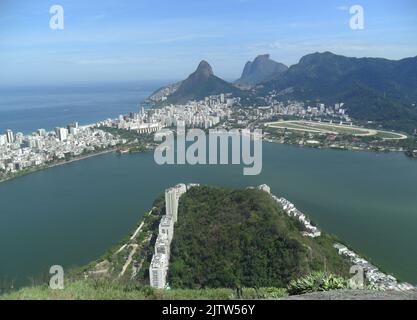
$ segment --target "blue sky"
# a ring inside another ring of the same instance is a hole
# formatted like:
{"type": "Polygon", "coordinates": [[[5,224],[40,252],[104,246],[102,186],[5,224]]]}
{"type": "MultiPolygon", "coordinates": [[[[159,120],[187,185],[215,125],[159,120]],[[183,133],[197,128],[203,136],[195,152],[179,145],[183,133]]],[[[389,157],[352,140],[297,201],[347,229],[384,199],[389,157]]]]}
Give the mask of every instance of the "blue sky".
{"type": "Polygon", "coordinates": [[[211,63],[216,74],[230,80],[239,77],[245,62],[259,54],[270,53],[273,59],[289,65],[297,63],[301,56],[314,52],[330,51],[340,54],[359,57],[370,56],[397,59],[417,55],[417,2],[413,0],[384,1],[370,0],[343,1],[335,0],[312,1],[308,0],[281,1],[277,0],[134,0],[104,0],[96,1],[56,0],[52,1],[0,0],[0,85],[11,84],[60,83],[125,80],[182,79],[194,70],[200,60],[205,59],[211,63]],[[349,7],[355,4],[362,5],[365,11],[365,30],[351,30],[349,26],[349,7]],[[49,8],[55,4],[63,5],[65,21],[65,30],[50,30],[49,25],[49,8]]]}

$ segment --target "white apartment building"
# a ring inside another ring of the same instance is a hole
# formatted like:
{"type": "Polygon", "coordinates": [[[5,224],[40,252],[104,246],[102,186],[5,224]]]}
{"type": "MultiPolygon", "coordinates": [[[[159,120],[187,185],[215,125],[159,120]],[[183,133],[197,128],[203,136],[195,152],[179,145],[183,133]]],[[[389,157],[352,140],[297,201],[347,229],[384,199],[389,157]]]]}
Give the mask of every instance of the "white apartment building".
{"type": "MultiPolygon", "coordinates": [[[[165,191],[166,213],[161,219],[159,226],[159,231],[157,239],[155,243],[155,250],[149,270],[150,278],[150,286],[161,289],[166,288],[166,279],[169,267],[170,251],[170,245],[172,241],[174,232],[174,224],[177,220],[178,210],[178,203],[180,198],[187,190],[187,186],[184,184],[179,184],[174,187],[170,188],[165,191]]],[[[189,184],[189,187],[198,186],[195,184],[189,184]]]]}
{"type": "Polygon", "coordinates": [[[170,243],[169,239],[167,235],[163,233],[160,233],[157,238],[155,245],[155,255],[159,253],[161,254],[165,254],[168,258],[169,261],[170,251],[170,243]]]}
{"type": "Polygon", "coordinates": [[[161,218],[161,221],[159,225],[159,234],[163,234],[166,235],[169,241],[170,244],[171,242],[173,237],[174,227],[174,223],[172,219],[172,216],[168,216],[166,215],[161,218]]]}
{"type": "Polygon", "coordinates": [[[150,281],[150,285],[153,287],[160,289],[164,289],[166,285],[166,280],[168,269],[168,263],[167,256],[164,254],[158,253],[153,256],[150,267],[149,271],[150,281]]]}
{"type": "Polygon", "coordinates": [[[177,221],[178,209],[178,205],[180,197],[185,193],[186,193],[187,189],[185,184],[179,184],[174,187],[170,188],[165,191],[166,215],[171,217],[173,218],[173,222],[176,223],[177,221]]]}
{"type": "Polygon", "coordinates": [[[154,133],[160,130],[161,129],[161,125],[158,123],[147,123],[143,124],[140,124],[137,129],[136,129],[138,133],[154,133]]]}
{"type": "Polygon", "coordinates": [[[269,186],[265,184],[261,184],[263,185],[259,185],[258,188],[258,189],[267,193],[270,194],[270,190],[271,191],[269,186]]]}
{"type": "Polygon", "coordinates": [[[61,140],[61,142],[67,140],[68,136],[68,130],[65,128],[56,127],[55,130],[56,135],[60,142],[61,140]]]}
{"type": "Polygon", "coordinates": [[[0,146],[8,144],[7,143],[7,136],[5,135],[0,135],[0,146]]]}

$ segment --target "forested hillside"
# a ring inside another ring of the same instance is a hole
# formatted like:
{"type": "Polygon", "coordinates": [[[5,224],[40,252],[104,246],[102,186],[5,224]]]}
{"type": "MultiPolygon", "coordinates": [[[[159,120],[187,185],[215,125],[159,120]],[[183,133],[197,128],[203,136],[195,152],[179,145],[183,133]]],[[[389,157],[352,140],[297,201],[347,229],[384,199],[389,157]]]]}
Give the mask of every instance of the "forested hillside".
{"type": "Polygon", "coordinates": [[[195,187],[180,199],[179,216],[171,251],[171,261],[169,273],[169,281],[172,288],[209,288],[226,287],[230,288],[249,287],[285,287],[291,280],[318,270],[347,275],[348,265],[336,252],[332,246],[333,240],[328,234],[315,239],[303,237],[300,232],[301,227],[281,210],[267,193],[255,189],[233,190],[209,187],[195,187]]]}

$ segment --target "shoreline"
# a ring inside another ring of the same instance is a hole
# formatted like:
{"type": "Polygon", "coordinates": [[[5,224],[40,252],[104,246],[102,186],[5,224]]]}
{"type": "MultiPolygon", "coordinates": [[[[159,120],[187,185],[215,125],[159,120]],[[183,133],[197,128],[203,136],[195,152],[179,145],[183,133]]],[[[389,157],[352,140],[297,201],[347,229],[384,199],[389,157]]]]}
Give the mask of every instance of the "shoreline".
{"type": "MultiPolygon", "coordinates": [[[[26,172],[22,174],[10,177],[5,178],[0,180],[0,184],[41,171],[49,169],[55,167],[72,163],[105,154],[113,152],[117,152],[118,148],[111,148],[111,149],[100,151],[96,153],[89,154],[81,156],[65,161],[59,161],[55,163],[45,165],[42,167],[37,167],[30,169],[26,172]]],[[[323,150],[329,150],[344,151],[357,152],[382,153],[382,154],[389,153],[399,153],[403,154],[408,158],[414,159],[412,157],[408,156],[405,151],[397,150],[387,150],[383,151],[363,149],[341,148],[336,148],[316,146],[304,145],[300,145],[293,143],[278,142],[277,140],[267,139],[264,138],[263,141],[268,143],[282,145],[294,146],[294,147],[314,149],[323,150]]],[[[140,153],[144,151],[134,151],[131,152],[126,153],[128,154],[140,153]]]]}
{"type": "Polygon", "coordinates": [[[408,157],[405,150],[376,150],[360,148],[349,148],[320,146],[310,145],[306,144],[300,145],[296,143],[290,143],[280,142],[276,140],[270,139],[265,139],[264,137],[263,141],[266,142],[274,144],[284,145],[297,147],[302,148],[314,149],[321,150],[330,150],[341,151],[360,152],[364,152],[380,154],[396,153],[400,153],[403,154],[408,157]]]}
{"type": "Polygon", "coordinates": [[[9,181],[35,173],[40,171],[47,170],[51,168],[64,165],[83,160],[97,156],[117,151],[117,148],[113,148],[105,150],[104,150],[81,156],[65,161],[59,161],[55,163],[47,164],[41,167],[35,167],[22,174],[10,177],[5,178],[0,180],[0,184],[9,181]]]}

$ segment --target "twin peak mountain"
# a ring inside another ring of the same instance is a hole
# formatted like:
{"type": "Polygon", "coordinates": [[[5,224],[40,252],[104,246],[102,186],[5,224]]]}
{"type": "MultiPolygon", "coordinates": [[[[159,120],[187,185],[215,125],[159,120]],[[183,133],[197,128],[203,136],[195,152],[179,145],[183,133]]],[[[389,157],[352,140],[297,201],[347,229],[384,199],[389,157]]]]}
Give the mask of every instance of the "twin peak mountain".
{"type": "Polygon", "coordinates": [[[149,98],[151,101],[158,102],[166,101],[170,103],[184,103],[191,100],[200,100],[211,95],[217,95],[223,93],[231,93],[237,96],[241,96],[244,90],[249,89],[258,84],[274,78],[281,73],[286,71],[288,67],[280,63],[274,61],[270,59],[269,55],[260,55],[253,61],[248,61],[244,68],[241,78],[232,83],[230,83],[214,75],[213,69],[208,62],[204,60],[200,62],[195,72],[189,75],[187,79],[161,88],[154,92],[149,98]]]}
{"type": "Polygon", "coordinates": [[[212,68],[206,61],[202,61],[195,72],[186,79],[158,90],[148,98],[153,102],[184,103],[191,100],[201,100],[208,96],[229,93],[236,97],[240,97],[242,106],[255,106],[265,101],[258,98],[268,96],[272,91],[280,101],[296,100],[314,104],[319,102],[329,104],[344,102],[347,107],[348,115],[358,120],[372,121],[389,129],[412,132],[417,128],[417,57],[406,58],[399,60],[392,60],[380,58],[360,58],[348,57],[327,52],[320,53],[316,52],[302,57],[298,63],[289,67],[270,59],[269,55],[261,55],[246,63],[241,78],[231,83],[227,82],[214,75],[212,68]]]}

